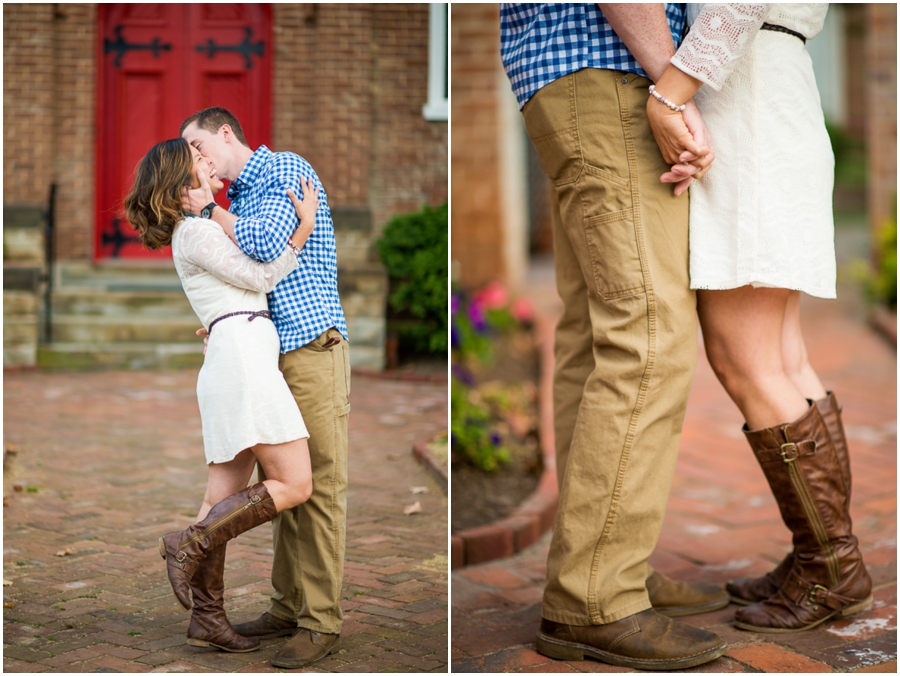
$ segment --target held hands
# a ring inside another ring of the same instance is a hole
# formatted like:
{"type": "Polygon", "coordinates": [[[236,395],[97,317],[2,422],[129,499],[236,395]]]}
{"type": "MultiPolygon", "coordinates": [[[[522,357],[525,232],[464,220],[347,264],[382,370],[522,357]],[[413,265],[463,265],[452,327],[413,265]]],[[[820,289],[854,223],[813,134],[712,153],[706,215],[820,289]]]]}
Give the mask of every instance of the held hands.
{"type": "Polygon", "coordinates": [[[689,100],[683,113],[675,112],[651,97],[647,104],[648,118],[655,138],[665,161],[672,165],[672,170],[661,175],[660,180],[666,183],[676,183],[674,194],[677,196],[683,193],[694,179],[699,179],[708,171],[715,157],[710,145],[709,135],[693,100],[689,100]]]}
{"type": "Polygon", "coordinates": [[[213,194],[210,188],[206,173],[203,168],[197,167],[197,175],[200,183],[200,187],[194,189],[187,187],[183,188],[182,199],[182,205],[185,212],[198,215],[204,207],[214,201],[213,194]]]}
{"type": "Polygon", "coordinates": [[[287,193],[299,218],[299,225],[291,237],[292,243],[297,249],[302,248],[315,226],[315,217],[319,203],[318,198],[319,188],[313,188],[313,179],[301,178],[300,182],[303,196],[302,202],[292,189],[288,189],[287,193]]]}

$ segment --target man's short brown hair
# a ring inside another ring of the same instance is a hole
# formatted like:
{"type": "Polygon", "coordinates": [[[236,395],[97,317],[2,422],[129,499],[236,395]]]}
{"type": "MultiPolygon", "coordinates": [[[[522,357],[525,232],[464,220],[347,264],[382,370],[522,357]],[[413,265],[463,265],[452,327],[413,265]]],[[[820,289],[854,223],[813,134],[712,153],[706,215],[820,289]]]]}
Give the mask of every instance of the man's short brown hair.
{"type": "Polygon", "coordinates": [[[185,129],[191,124],[196,122],[199,128],[208,131],[212,134],[216,134],[223,125],[228,124],[231,128],[238,141],[249,148],[249,144],[246,140],[240,123],[234,115],[226,109],[221,107],[210,107],[194,114],[185,120],[181,125],[179,131],[179,135],[183,134],[185,129]]]}

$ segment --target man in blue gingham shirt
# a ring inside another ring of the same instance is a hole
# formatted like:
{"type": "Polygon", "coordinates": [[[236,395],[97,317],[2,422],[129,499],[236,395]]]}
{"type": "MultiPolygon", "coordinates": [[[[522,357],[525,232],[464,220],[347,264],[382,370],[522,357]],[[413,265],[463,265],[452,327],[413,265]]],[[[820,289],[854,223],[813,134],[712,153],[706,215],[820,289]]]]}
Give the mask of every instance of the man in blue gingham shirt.
{"type": "MultiPolygon", "coordinates": [[[[586,68],[598,68],[634,73],[648,78],[644,70],[613,29],[596,4],[568,3],[543,4],[505,3],[501,5],[501,57],[521,109],[537,90],[570,73],[586,68]]],[[[680,44],[685,21],[685,7],[683,3],[665,3],[666,15],[675,47],[680,44]]]]}
{"type": "Polygon", "coordinates": [[[297,223],[296,213],[285,192],[289,187],[299,194],[300,177],[311,178],[319,191],[315,226],[298,259],[299,268],[282,281],[269,295],[269,307],[280,337],[282,352],[287,352],[307,344],[331,327],[337,328],[346,340],[347,328],[337,289],[337,258],[334,231],[326,193],[311,165],[298,155],[286,152],[273,153],[264,145],[258,148],[229,188],[230,211],[238,217],[235,227],[237,241],[244,252],[258,260],[271,261],[281,254],[297,223]]]}
{"type": "MultiPolygon", "coordinates": [[[[319,200],[314,227],[298,258],[299,268],[282,280],[268,296],[270,310],[281,340],[279,366],[306,423],[313,491],[307,502],[280,512],[273,523],[272,593],[268,610],[260,618],[234,627],[238,634],[252,638],[295,634],[273,657],[272,664],[284,668],[299,668],[325,657],[339,645],[343,617],[340,604],[345,549],[350,373],[346,323],[338,295],[335,236],[327,197],[310,163],[290,152],[272,153],[265,145],[252,152],[237,119],[224,108],[209,108],[183,122],[181,136],[200,152],[220,179],[233,181],[227,196],[232,200],[230,212],[215,207],[208,185],[201,178],[201,188],[188,191],[185,205],[190,212],[203,215],[203,210],[235,240],[246,255],[268,262],[282,254],[299,220],[287,193],[288,188],[301,195],[301,179],[311,179],[319,200]]],[[[296,454],[297,448],[285,447],[276,452],[296,454]]],[[[266,479],[260,466],[259,480],[266,479]]]]}

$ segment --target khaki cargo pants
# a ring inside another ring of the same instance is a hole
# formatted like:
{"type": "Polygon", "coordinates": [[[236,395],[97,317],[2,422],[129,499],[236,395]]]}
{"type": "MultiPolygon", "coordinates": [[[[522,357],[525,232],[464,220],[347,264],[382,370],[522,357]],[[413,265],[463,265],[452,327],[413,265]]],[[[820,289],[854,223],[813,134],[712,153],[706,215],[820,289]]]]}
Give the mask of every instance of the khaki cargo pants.
{"type": "Polygon", "coordinates": [[[543,618],[572,625],[606,624],[651,607],[646,590],[648,559],[658,540],[675,465],[688,395],[697,357],[697,330],[694,293],[688,287],[688,196],[674,197],[672,184],[661,184],[658,177],[668,169],[659,152],[646,119],[649,80],[630,73],[585,68],[543,87],[523,108],[526,127],[554,187],[554,238],[557,285],[565,309],[556,331],[554,389],[555,429],[561,495],[548,559],[543,618]]]}
{"type": "MultiPolygon", "coordinates": [[[[301,412],[310,435],[308,442],[313,476],[313,494],[307,502],[279,514],[273,522],[273,550],[272,583],[274,591],[268,613],[285,620],[299,620],[299,626],[322,633],[340,633],[343,617],[339,604],[342,585],[346,529],[348,457],[348,429],[350,381],[349,346],[336,329],[330,329],[309,344],[280,356],[279,365],[301,412]],[[334,337],[342,338],[336,346],[324,347],[334,337]]],[[[259,481],[265,478],[262,468],[258,465],[259,481]]]]}

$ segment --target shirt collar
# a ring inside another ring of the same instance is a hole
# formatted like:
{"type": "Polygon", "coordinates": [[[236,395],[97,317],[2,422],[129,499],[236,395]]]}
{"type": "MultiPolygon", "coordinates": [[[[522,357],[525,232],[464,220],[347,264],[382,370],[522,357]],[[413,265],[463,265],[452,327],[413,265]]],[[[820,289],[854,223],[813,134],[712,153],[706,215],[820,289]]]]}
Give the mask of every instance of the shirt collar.
{"type": "Polygon", "coordinates": [[[233,200],[237,196],[240,191],[249,186],[252,186],[273,154],[265,145],[261,145],[252,155],[238,176],[232,183],[228,191],[228,197],[233,200]]]}

